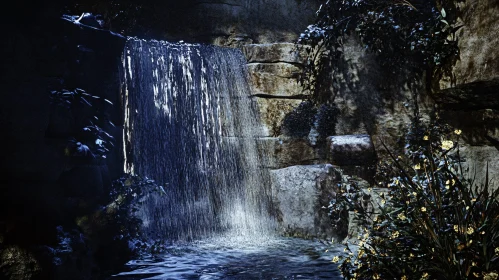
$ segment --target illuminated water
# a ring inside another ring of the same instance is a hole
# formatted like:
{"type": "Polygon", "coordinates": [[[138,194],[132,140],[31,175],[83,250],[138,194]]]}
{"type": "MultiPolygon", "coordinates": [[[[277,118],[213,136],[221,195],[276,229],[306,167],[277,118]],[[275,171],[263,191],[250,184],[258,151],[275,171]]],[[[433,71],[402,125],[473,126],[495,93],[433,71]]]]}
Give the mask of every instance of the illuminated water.
{"type": "Polygon", "coordinates": [[[125,272],[114,275],[113,279],[340,279],[336,264],[331,262],[335,251],[319,242],[277,237],[274,232],[275,224],[270,196],[269,171],[261,167],[261,160],[256,144],[256,138],[263,135],[257,112],[247,81],[246,61],[239,50],[200,45],[178,44],[129,38],[123,58],[123,104],[125,112],[125,130],[124,137],[125,171],[153,179],[164,186],[164,192],[146,197],[138,215],[144,221],[143,230],[149,238],[174,243],[163,255],[129,262],[125,272]]]}
{"type": "Polygon", "coordinates": [[[239,280],[258,279],[342,279],[335,263],[330,262],[335,254],[341,254],[343,248],[328,246],[320,242],[290,238],[277,238],[272,240],[261,240],[261,242],[249,242],[245,241],[224,243],[221,239],[195,243],[185,246],[171,247],[167,253],[155,258],[132,261],[127,266],[129,271],[123,272],[111,278],[111,280],[117,279],[125,280],[148,279],[162,280],[171,279],[235,279],[239,280]]]}
{"type": "Polygon", "coordinates": [[[230,232],[235,235],[268,235],[274,228],[271,212],[269,171],[261,167],[256,140],[263,132],[247,80],[246,61],[240,50],[203,45],[177,44],[160,41],[149,41],[131,38],[127,42],[123,59],[124,79],[123,89],[125,116],[125,171],[152,179],[164,185],[165,195],[148,197],[138,215],[144,222],[144,230],[150,237],[171,240],[191,240],[216,236],[221,233],[230,232]]]}

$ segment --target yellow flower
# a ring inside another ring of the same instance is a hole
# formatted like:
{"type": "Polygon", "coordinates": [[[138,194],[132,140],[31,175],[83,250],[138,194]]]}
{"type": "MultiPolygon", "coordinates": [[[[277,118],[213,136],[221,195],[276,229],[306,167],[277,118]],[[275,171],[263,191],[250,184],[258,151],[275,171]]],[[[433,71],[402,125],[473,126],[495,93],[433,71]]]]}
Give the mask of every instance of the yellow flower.
{"type": "Polygon", "coordinates": [[[376,280],[380,280],[381,279],[379,275],[380,274],[375,273],[373,276],[373,279],[376,280]]]}
{"type": "Polygon", "coordinates": [[[423,138],[423,140],[427,141],[428,139],[429,141],[429,136],[427,135],[426,134],[423,138]]]}
{"type": "Polygon", "coordinates": [[[472,265],[473,266],[477,266],[477,263],[476,262],[472,262],[471,266],[472,265]]]}
{"type": "Polygon", "coordinates": [[[496,272],[491,272],[489,273],[484,275],[483,279],[486,280],[497,280],[499,277],[498,273],[496,272]]]}
{"type": "Polygon", "coordinates": [[[426,207],[421,207],[421,211],[424,212],[426,212],[426,207]]]}
{"type": "Polygon", "coordinates": [[[397,215],[398,219],[399,219],[403,221],[406,220],[406,215],[405,217],[404,213],[400,213],[397,215]]]}
{"type": "Polygon", "coordinates": [[[459,232],[459,228],[458,225],[454,225],[453,228],[455,232],[459,232]]]}
{"type": "Polygon", "coordinates": [[[407,278],[404,274],[401,279],[402,280],[407,280],[407,278]]]}
{"type": "Polygon", "coordinates": [[[381,203],[383,206],[386,202],[386,200],[384,199],[383,200],[382,198],[381,203]]]}
{"type": "Polygon", "coordinates": [[[457,135],[459,135],[463,132],[461,130],[457,129],[455,131],[454,129],[454,133],[457,135]]]}
{"type": "Polygon", "coordinates": [[[495,254],[499,254],[499,247],[495,248],[495,252],[494,250],[495,254]]]}
{"type": "Polygon", "coordinates": [[[447,150],[451,149],[454,145],[453,141],[447,140],[443,140],[442,143],[441,147],[443,150],[447,150]]]}
{"type": "Polygon", "coordinates": [[[417,196],[417,193],[415,192],[412,193],[413,196],[417,196]]]}
{"type": "Polygon", "coordinates": [[[333,257],[332,261],[333,263],[337,263],[339,261],[339,257],[338,256],[334,256],[336,257],[333,257]]]}
{"type": "Polygon", "coordinates": [[[425,274],[424,272],[421,278],[421,280],[425,280],[428,279],[429,275],[426,271],[425,274]]]}
{"type": "Polygon", "coordinates": [[[419,163],[415,165],[414,168],[416,170],[420,170],[421,168],[420,164],[419,163]]]}
{"type": "Polygon", "coordinates": [[[474,233],[474,229],[472,227],[468,227],[467,232],[468,235],[470,235],[474,233]]]}
{"type": "Polygon", "coordinates": [[[399,231],[396,231],[392,233],[392,238],[398,238],[400,234],[399,231]]]}

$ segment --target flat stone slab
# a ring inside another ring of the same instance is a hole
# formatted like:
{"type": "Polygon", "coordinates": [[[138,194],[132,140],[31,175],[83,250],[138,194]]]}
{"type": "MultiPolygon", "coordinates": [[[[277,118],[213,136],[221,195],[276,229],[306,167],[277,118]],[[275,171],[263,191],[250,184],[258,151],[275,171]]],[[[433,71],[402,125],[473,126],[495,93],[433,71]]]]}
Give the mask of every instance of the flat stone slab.
{"type": "Polygon", "coordinates": [[[376,159],[376,155],[373,143],[372,143],[370,135],[364,134],[358,135],[351,135],[331,136],[327,138],[329,145],[329,158],[332,164],[340,166],[352,166],[350,165],[361,166],[370,165],[374,163],[376,159]]]}

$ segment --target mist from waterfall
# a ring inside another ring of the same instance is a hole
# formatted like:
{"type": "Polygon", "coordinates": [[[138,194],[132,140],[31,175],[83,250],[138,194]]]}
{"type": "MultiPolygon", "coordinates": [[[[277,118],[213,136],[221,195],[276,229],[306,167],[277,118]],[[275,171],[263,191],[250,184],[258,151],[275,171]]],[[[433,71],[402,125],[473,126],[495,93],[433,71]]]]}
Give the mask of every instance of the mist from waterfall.
{"type": "Polygon", "coordinates": [[[267,236],[272,234],[274,225],[273,220],[269,215],[271,211],[269,173],[261,167],[255,138],[264,134],[258,119],[255,101],[251,100],[245,65],[245,59],[239,50],[205,45],[176,44],[159,41],[150,41],[128,38],[123,57],[123,105],[125,112],[124,144],[125,148],[125,172],[147,177],[163,185],[165,192],[161,195],[149,195],[138,213],[144,224],[144,229],[150,237],[174,240],[188,240],[225,235],[244,237],[267,236]]]}

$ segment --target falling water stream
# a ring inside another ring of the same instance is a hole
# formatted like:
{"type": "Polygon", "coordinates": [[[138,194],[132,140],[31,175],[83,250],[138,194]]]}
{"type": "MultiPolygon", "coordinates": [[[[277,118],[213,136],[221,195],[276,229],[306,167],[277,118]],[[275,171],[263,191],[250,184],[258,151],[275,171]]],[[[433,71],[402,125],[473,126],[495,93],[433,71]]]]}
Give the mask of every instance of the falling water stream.
{"type": "Polygon", "coordinates": [[[164,194],[147,196],[138,214],[143,221],[143,230],[149,238],[168,240],[172,245],[162,256],[129,262],[127,270],[114,277],[126,279],[336,279],[338,272],[330,261],[333,256],[325,254],[326,248],[320,243],[276,236],[270,192],[269,172],[260,165],[256,139],[263,134],[248,84],[244,58],[240,50],[203,45],[179,44],[128,38],[123,57],[123,103],[125,111],[125,131],[124,136],[125,172],[140,175],[154,180],[163,186],[164,194]]]}

